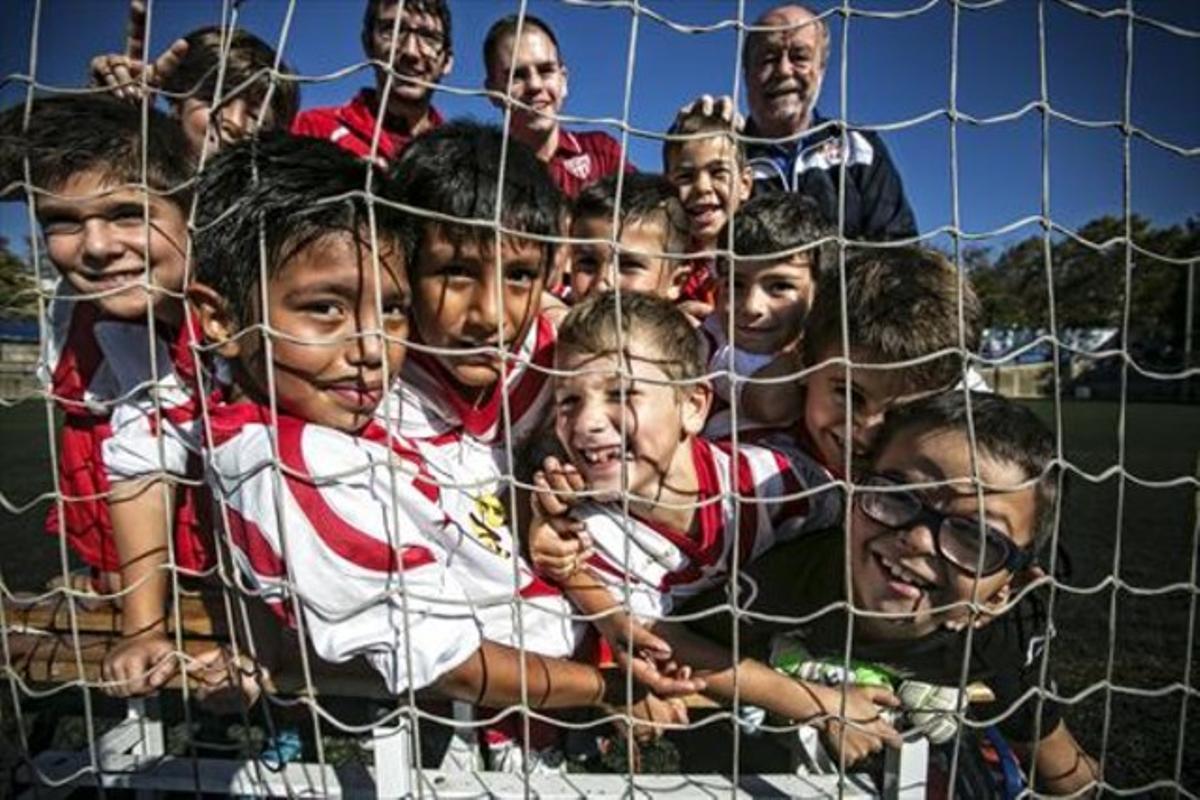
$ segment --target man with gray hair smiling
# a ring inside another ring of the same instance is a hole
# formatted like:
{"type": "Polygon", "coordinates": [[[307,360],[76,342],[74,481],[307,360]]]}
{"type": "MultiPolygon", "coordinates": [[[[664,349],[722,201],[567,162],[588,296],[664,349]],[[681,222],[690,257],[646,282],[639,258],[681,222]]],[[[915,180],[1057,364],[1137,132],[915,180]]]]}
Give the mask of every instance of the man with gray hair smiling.
{"type": "MultiPolygon", "coordinates": [[[[901,179],[881,138],[875,132],[849,129],[815,111],[830,53],[830,37],[827,22],[805,6],[788,3],[769,10],[751,25],[744,42],[743,63],[750,117],[745,129],[747,153],[755,182],[755,192],[778,190],[797,192],[813,197],[829,220],[848,240],[886,240],[916,237],[916,220],[905,196],[901,179]],[[839,202],[839,181],[844,169],[846,180],[844,214],[839,202]]],[[[727,113],[729,104],[718,103],[717,113],[727,113]]]]}

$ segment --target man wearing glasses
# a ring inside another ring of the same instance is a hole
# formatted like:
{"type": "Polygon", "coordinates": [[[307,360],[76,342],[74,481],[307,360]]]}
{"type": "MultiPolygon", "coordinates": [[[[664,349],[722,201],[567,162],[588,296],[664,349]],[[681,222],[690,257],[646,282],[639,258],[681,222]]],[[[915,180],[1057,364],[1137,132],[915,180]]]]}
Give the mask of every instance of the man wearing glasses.
{"type": "MultiPolygon", "coordinates": [[[[484,39],[483,56],[486,73],[485,84],[495,105],[503,110],[507,96],[512,105],[510,135],[533,149],[540,160],[546,164],[555,183],[569,197],[575,197],[583,187],[622,168],[621,144],[602,131],[574,132],[562,128],[558,117],[568,93],[568,69],[561,57],[556,36],[544,21],[530,14],[506,16],[493,24],[484,39]]],[[[625,161],[626,172],[632,170],[632,165],[625,161]]]]}
{"type": "Polygon", "coordinates": [[[327,139],[359,157],[370,157],[378,116],[382,112],[383,122],[375,158],[382,167],[396,158],[413,138],[437,127],[443,118],[430,102],[435,86],[453,67],[450,11],[446,0],[405,0],[402,14],[399,0],[368,0],[364,16],[362,39],[365,55],[374,63],[375,87],[361,90],[350,102],[342,106],[315,108],[299,113],[293,124],[291,133],[327,139]],[[392,77],[388,88],[389,66],[392,77]]]}

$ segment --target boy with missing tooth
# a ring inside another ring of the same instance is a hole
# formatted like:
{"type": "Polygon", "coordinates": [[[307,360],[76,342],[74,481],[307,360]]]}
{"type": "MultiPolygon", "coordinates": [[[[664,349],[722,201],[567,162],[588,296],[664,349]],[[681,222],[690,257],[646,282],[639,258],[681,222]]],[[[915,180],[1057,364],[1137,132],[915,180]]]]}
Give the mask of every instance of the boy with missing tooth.
{"type": "MultiPolygon", "coordinates": [[[[995,699],[975,709],[977,719],[1003,718],[994,724],[1018,753],[1037,790],[1059,795],[1076,794],[1099,777],[1095,762],[1077,743],[1051,697],[1038,709],[1046,690],[1039,679],[1040,659],[1032,654],[1011,602],[1053,529],[1057,483],[1054,437],[1031,411],[1001,397],[957,389],[894,409],[874,438],[868,470],[855,481],[847,542],[840,526],[779,547],[747,567],[742,585],[756,586],[756,596],[741,598],[740,645],[748,652],[799,674],[843,672],[848,629],[853,625],[852,663],[874,665],[873,675],[893,684],[906,680],[930,681],[941,694],[952,697],[924,722],[949,726],[950,739],[967,703],[959,701],[956,687],[981,680],[995,699]],[[854,618],[848,620],[844,606],[810,621],[798,621],[845,599],[851,602],[854,618]],[[969,638],[965,625],[977,622],[969,638]]],[[[730,617],[720,614],[693,625],[705,634],[725,642],[732,633],[730,617]]],[[[728,602],[723,591],[700,599],[687,612],[728,602]]],[[[969,771],[960,761],[960,777],[969,771]]]]}
{"type": "MultiPolygon", "coordinates": [[[[559,581],[581,612],[599,616],[595,623],[612,648],[642,650],[692,666],[708,681],[710,694],[728,702],[735,694],[735,669],[729,652],[666,620],[677,602],[725,580],[736,565],[749,562],[777,543],[837,521],[842,504],[819,470],[803,456],[747,445],[734,450],[700,439],[711,395],[703,374],[700,345],[685,314],[662,298],[632,292],[620,296],[603,293],[573,308],[560,330],[556,359],[556,433],[572,464],[563,468],[551,459],[535,481],[539,487],[530,544],[535,563],[559,581]],[[595,500],[579,504],[568,517],[565,504],[585,490],[595,500]],[[614,497],[628,497],[628,518],[614,497]],[[562,546],[586,542],[583,551],[562,546]]],[[[765,706],[792,720],[813,721],[836,741],[841,694],[837,689],[794,681],[748,659],[736,664],[736,692],[743,702],[765,706]]],[[[855,689],[845,696],[847,715],[864,725],[845,729],[844,751],[851,762],[895,739],[892,729],[877,720],[879,706],[896,702],[889,692],[855,689]]]]}
{"type": "MultiPolygon", "coordinates": [[[[301,614],[308,637],[321,658],[340,663],[362,654],[380,673],[393,693],[430,688],[442,696],[504,707],[527,699],[535,707],[594,705],[606,695],[604,677],[593,668],[517,650],[489,639],[487,622],[477,617],[468,592],[449,566],[462,532],[448,515],[441,488],[430,474],[417,445],[379,424],[375,414],[404,357],[412,295],[404,267],[408,220],[389,207],[375,207],[373,219],[361,191],[371,167],[327,142],[282,136],[231,146],[213,160],[200,189],[196,280],[188,290],[210,347],[230,362],[235,384],[229,400],[211,409],[213,484],[222,501],[223,523],[240,577],[289,625],[301,614]]],[[[376,186],[389,193],[386,179],[376,174],[376,186]]]]}

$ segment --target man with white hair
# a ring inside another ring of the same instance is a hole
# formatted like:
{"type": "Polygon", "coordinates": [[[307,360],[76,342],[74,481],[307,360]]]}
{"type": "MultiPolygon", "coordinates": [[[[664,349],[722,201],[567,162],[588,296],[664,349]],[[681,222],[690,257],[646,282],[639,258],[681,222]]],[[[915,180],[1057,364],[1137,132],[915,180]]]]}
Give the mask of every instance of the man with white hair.
{"type": "Polygon", "coordinates": [[[815,108],[828,62],[830,39],[827,23],[804,6],[791,4],[775,7],[759,17],[745,39],[743,61],[750,115],[744,134],[751,139],[772,139],[770,143],[747,141],[747,152],[755,181],[755,192],[771,189],[798,192],[814,198],[828,218],[848,240],[887,240],[914,237],[917,232],[914,216],[905,196],[901,179],[881,138],[874,132],[847,129],[820,116],[815,108]],[[843,169],[846,177],[844,215],[840,206],[838,185],[843,169]]]}

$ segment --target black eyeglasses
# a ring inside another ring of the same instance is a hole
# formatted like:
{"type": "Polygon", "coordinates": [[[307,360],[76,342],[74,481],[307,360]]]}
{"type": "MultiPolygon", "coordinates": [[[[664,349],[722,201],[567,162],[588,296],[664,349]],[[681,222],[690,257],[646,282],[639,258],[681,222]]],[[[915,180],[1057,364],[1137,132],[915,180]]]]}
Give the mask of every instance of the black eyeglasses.
{"type": "MultiPolygon", "coordinates": [[[[437,55],[442,51],[445,41],[443,33],[433,28],[422,26],[410,26],[401,24],[396,32],[401,44],[410,36],[415,37],[419,50],[423,53],[430,55],[437,55]]],[[[393,20],[378,20],[374,27],[374,34],[384,46],[390,47],[393,36],[393,20]]]]}
{"type": "Polygon", "coordinates": [[[898,489],[903,483],[885,475],[871,475],[862,481],[855,495],[857,507],[868,518],[888,528],[901,529],[924,523],[933,532],[936,549],[940,556],[968,574],[986,577],[1004,570],[1016,572],[1028,566],[1033,558],[1033,551],[1019,547],[1009,536],[994,527],[974,518],[948,515],[924,503],[916,492],[898,489]]]}

